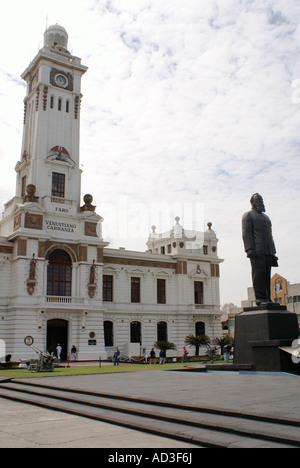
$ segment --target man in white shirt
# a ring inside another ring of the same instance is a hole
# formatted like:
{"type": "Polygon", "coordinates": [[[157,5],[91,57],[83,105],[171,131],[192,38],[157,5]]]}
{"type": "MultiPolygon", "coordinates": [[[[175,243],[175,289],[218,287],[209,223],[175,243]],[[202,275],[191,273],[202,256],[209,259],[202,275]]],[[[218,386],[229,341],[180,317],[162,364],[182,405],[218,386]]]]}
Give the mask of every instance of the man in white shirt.
{"type": "Polygon", "coordinates": [[[57,353],[57,356],[60,360],[61,358],[62,350],[62,346],[61,348],[60,344],[58,344],[56,349],[57,353]]]}

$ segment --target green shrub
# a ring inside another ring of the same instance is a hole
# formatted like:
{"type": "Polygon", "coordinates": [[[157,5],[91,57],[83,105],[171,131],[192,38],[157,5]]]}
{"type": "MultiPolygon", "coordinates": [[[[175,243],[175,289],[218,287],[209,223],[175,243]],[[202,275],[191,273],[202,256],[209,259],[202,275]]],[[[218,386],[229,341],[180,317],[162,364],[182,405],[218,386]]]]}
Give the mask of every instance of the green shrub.
{"type": "Polygon", "coordinates": [[[11,362],[0,363],[0,369],[12,369],[17,368],[19,367],[19,363],[18,362],[14,362],[10,361],[11,362]]]}

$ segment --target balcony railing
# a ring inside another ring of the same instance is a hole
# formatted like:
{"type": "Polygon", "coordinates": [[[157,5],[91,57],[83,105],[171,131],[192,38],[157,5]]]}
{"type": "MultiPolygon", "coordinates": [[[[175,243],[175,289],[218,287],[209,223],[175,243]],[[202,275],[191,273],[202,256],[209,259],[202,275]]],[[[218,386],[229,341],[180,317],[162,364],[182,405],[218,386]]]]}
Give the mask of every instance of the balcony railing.
{"type": "Polygon", "coordinates": [[[84,304],[84,298],[79,298],[60,296],[46,296],[46,301],[47,303],[60,304],[84,304]]]}
{"type": "Polygon", "coordinates": [[[72,200],[69,200],[61,197],[51,196],[51,202],[54,203],[63,204],[72,205],[72,200]]]}

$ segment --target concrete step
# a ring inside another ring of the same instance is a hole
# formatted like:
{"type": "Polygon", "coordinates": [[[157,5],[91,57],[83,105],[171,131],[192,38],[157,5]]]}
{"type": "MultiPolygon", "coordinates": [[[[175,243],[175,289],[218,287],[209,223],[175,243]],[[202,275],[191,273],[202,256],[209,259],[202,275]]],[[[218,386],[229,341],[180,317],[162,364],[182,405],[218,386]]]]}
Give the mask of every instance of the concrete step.
{"type": "Polygon", "coordinates": [[[87,395],[97,397],[106,398],[113,400],[131,402],[135,404],[139,403],[154,406],[198,412],[219,415],[236,418],[250,420],[272,423],[300,428],[300,418],[298,414],[290,415],[286,418],[281,415],[280,417],[273,416],[271,417],[267,414],[252,412],[241,412],[230,409],[222,408],[220,406],[211,408],[207,406],[203,407],[199,407],[193,404],[193,400],[184,405],[154,399],[136,398],[118,394],[110,394],[77,389],[39,383],[32,381],[14,379],[12,383],[16,383],[20,385],[29,386],[33,388],[42,389],[54,390],[57,392],[61,392],[65,393],[67,391],[75,395],[87,395]]]}
{"type": "Polygon", "coordinates": [[[108,395],[90,394],[86,392],[76,392],[69,390],[55,389],[45,386],[24,384],[20,382],[1,383],[0,388],[0,397],[6,398],[95,419],[129,428],[147,432],[192,443],[198,446],[207,447],[259,447],[263,448],[284,447],[300,447],[300,441],[299,426],[245,419],[241,417],[224,415],[198,410],[194,408],[184,409],[179,408],[174,405],[164,405],[152,404],[145,400],[129,401],[125,398],[112,398],[108,395]]]}

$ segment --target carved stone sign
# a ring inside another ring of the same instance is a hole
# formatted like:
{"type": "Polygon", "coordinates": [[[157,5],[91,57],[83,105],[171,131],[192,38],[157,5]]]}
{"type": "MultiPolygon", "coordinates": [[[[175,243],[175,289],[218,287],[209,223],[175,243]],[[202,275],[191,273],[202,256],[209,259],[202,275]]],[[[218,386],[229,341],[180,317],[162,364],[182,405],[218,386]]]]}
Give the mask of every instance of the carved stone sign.
{"type": "Polygon", "coordinates": [[[55,204],[54,209],[54,211],[57,213],[62,213],[67,214],[69,213],[70,209],[69,207],[63,207],[59,205],[57,207],[55,204]]]}
{"type": "Polygon", "coordinates": [[[77,229],[77,225],[73,223],[67,223],[59,221],[46,220],[46,229],[49,231],[56,231],[68,233],[70,234],[75,233],[76,229],[77,229]]]}

